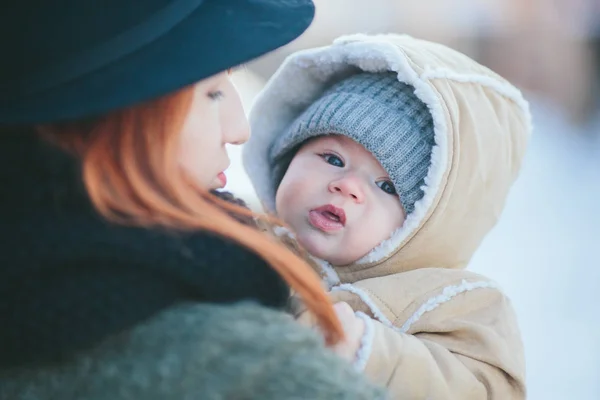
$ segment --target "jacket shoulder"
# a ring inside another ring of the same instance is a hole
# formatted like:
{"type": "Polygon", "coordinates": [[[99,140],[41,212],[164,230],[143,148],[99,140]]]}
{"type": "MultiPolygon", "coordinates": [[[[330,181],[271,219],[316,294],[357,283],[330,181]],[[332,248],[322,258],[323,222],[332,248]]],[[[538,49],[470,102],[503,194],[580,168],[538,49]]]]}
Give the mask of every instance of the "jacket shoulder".
{"type": "Polygon", "coordinates": [[[146,323],[107,341],[100,346],[60,366],[0,372],[0,379],[3,383],[0,393],[0,400],[20,398],[27,392],[29,399],[61,398],[67,400],[80,398],[125,400],[133,398],[156,399],[255,399],[329,398],[334,399],[372,399],[382,395],[379,391],[357,375],[351,366],[327,352],[318,337],[310,331],[300,327],[288,315],[252,304],[222,305],[190,304],[170,309],[153,318],[146,323]]]}
{"type": "Polygon", "coordinates": [[[476,299],[469,307],[474,308],[485,308],[491,303],[508,301],[496,283],[487,277],[469,271],[435,268],[421,269],[368,279],[336,287],[333,294],[337,299],[351,302],[352,307],[360,305],[358,309],[391,326],[395,326],[408,333],[414,322],[427,313],[429,317],[432,312],[447,303],[462,307],[476,299]]]}

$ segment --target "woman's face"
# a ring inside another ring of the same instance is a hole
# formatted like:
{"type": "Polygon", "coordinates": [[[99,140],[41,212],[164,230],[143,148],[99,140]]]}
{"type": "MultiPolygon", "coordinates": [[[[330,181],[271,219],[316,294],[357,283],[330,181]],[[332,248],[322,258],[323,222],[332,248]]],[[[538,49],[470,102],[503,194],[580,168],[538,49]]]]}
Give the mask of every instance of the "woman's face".
{"type": "Polygon", "coordinates": [[[185,171],[201,185],[207,189],[215,189],[224,187],[226,183],[226,177],[224,171],[228,168],[230,163],[225,144],[241,144],[247,141],[249,137],[249,125],[238,92],[231,81],[227,71],[198,82],[195,86],[193,101],[188,115],[184,123],[181,139],[180,155],[179,160],[185,171]]]}

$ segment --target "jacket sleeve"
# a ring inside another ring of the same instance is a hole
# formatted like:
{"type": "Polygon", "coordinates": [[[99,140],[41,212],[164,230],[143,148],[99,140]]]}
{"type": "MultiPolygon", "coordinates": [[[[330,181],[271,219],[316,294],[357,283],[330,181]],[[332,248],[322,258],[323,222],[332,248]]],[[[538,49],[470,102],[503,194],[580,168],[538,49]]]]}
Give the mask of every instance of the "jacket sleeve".
{"type": "Polygon", "coordinates": [[[362,315],[368,324],[362,346],[358,353],[357,366],[364,368],[364,373],[375,382],[387,387],[392,399],[465,400],[486,400],[525,399],[525,381],[523,349],[514,314],[508,301],[500,291],[491,287],[461,293],[440,304],[424,301],[421,307],[412,308],[409,319],[404,316],[397,319],[382,318],[383,322],[374,316],[362,315]]]}

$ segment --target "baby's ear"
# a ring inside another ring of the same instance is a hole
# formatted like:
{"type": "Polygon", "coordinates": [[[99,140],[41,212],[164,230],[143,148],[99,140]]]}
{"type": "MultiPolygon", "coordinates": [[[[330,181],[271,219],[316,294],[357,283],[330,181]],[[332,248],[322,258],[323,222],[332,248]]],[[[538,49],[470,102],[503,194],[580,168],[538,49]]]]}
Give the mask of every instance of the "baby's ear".
{"type": "Polygon", "coordinates": [[[351,292],[343,290],[337,290],[328,293],[332,303],[345,302],[349,304],[352,309],[356,312],[360,311],[372,317],[370,308],[362,300],[359,296],[351,292]]]}

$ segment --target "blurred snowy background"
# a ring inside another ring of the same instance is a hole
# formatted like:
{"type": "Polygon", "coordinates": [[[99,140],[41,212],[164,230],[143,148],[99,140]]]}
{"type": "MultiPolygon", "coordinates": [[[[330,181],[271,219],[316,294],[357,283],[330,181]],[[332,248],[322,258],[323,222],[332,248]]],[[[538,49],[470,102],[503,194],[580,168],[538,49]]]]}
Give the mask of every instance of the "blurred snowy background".
{"type": "MultiPolygon", "coordinates": [[[[314,23],[302,37],[280,50],[256,61],[235,73],[235,81],[249,110],[256,94],[287,54],[298,49],[328,44],[333,38],[346,33],[400,32],[443,43],[462,51],[506,77],[522,89],[532,106],[535,130],[520,178],[514,186],[501,221],[488,237],[472,261],[471,269],[489,276],[499,282],[514,303],[524,338],[527,360],[528,400],[600,400],[600,80],[600,0],[423,0],[416,2],[405,0],[316,0],[317,15],[314,23]]],[[[232,166],[228,172],[229,188],[257,208],[258,203],[241,165],[239,148],[231,148],[232,166]]]]}

